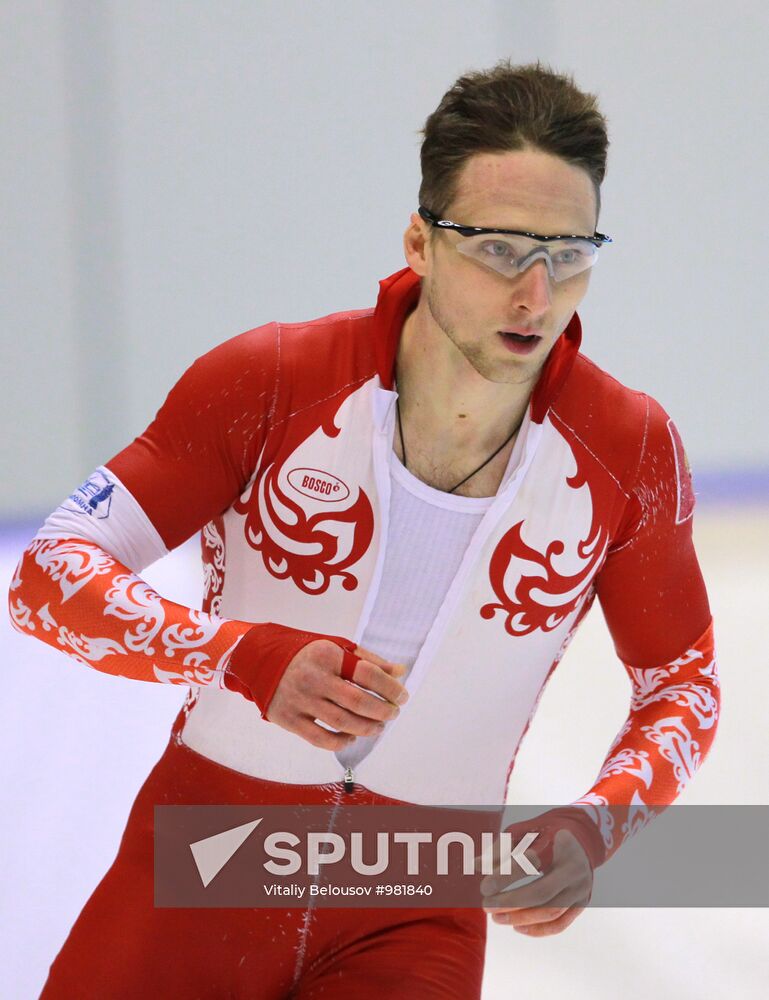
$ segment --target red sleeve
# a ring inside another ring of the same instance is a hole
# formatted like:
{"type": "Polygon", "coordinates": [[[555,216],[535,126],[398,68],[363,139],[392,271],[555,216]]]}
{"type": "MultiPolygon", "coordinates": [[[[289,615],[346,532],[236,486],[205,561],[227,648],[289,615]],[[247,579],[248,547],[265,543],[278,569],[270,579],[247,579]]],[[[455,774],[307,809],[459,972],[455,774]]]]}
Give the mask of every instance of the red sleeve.
{"type": "Polygon", "coordinates": [[[720,712],[720,686],[716,663],[712,620],[703,634],[682,650],[675,659],[655,667],[624,665],[631,682],[631,702],[628,716],[610,748],[593,785],[578,802],[587,816],[600,828],[605,860],[617,850],[623,842],[676,800],[705,760],[714,740],[720,712]]]}
{"type": "Polygon", "coordinates": [[[630,490],[624,520],[597,581],[596,589],[615,647],[631,683],[630,709],[589,791],[569,807],[553,810],[541,817],[545,863],[550,864],[554,834],[560,829],[569,829],[581,843],[593,868],[605,862],[631,836],[678,797],[707,756],[716,732],[720,708],[720,688],[716,665],[713,626],[706,591],[692,542],[692,521],[695,501],[690,471],[680,436],[672,421],[657,402],[648,398],[644,439],[637,473],[630,490]]]}
{"type": "Polygon", "coordinates": [[[596,592],[619,657],[625,663],[637,666],[655,666],[672,660],[703,634],[711,618],[707,595],[692,540],[694,494],[690,470],[679,434],[672,421],[657,402],[647,397],[646,423],[638,470],[630,489],[623,522],[596,581],[596,592]]]}
{"type": "Polygon", "coordinates": [[[228,688],[257,705],[266,720],[269,704],[290,661],[306,644],[321,639],[331,640],[343,650],[343,665],[357,662],[354,643],[345,637],[298,630],[272,622],[254,623],[227,619],[165,600],[143,580],[99,546],[81,538],[63,539],[35,538],[26,549],[13,577],[9,594],[10,619],[15,628],[66,653],[80,663],[111,674],[144,681],[228,688]]]}
{"type": "Polygon", "coordinates": [[[270,324],[230,339],[196,360],[171,390],[164,404],[146,431],[105,464],[117,476],[143,509],[169,549],[175,548],[212,519],[226,510],[245,488],[254,470],[274,407],[280,375],[277,325],[270,324]]]}
{"type": "MultiPolygon", "coordinates": [[[[304,644],[328,637],[351,654],[354,647],[346,638],[293,630],[277,624],[236,621],[181,606],[162,597],[126,565],[89,537],[53,537],[33,538],[16,569],[8,597],[13,626],[100,671],[138,680],[227,687],[257,704],[264,715],[287,664],[304,644]]],[[[232,504],[252,476],[273,410],[278,382],[277,327],[267,326],[231,339],[197,360],[183,375],[146,431],[106,464],[143,510],[169,550],[175,547],[232,504]]],[[[138,522],[126,519],[119,528],[129,536],[138,522]]]]}

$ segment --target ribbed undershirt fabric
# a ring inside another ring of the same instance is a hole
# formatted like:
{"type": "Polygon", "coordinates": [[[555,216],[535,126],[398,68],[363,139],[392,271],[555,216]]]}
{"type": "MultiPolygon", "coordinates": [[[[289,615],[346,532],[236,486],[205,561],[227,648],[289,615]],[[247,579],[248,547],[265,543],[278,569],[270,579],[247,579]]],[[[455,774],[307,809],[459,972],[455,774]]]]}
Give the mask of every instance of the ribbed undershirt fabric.
{"type": "MultiPolygon", "coordinates": [[[[494,497],[471,498],[450,494],[431,488],[411,474],[391,450],[390,467],[391,491],[389,527],[381,583],[371,615],[360,645],[390,661],[405,664],[410,672],[462,560],[471,538],[494,497]]],[[[344,767],[355,767],[370,751],[380,737],[358,737],[351,745],[335,754],[344,767]]]]}

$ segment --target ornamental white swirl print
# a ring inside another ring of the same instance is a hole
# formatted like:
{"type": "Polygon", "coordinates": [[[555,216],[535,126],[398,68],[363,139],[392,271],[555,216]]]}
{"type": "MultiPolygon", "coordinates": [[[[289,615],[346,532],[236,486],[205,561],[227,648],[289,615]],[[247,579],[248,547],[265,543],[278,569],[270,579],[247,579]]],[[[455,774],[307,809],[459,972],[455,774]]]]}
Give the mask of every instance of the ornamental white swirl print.
{"type": "Polygon", "coordinates": [[[224,531],[222,518],[217,518],[204,526],[201,534],[202,558],[204,577],[203,600],[203,608],[213,614],[220,614],[222,605],[225,571],[225,544],[223,535],[224,531]]]}
{"type": "Polygon", "coordinates": [[[75,661],[106,673],[147,681],[223,686],[223,672],[237,642],[252,627],[249,623],[228,620],[162,599],[148,584],[90,540],[36,538],[23,553],[12,583],[11,610],[16,627],[67,653],[75,661]],[[175,669],[164,669],[171,660],[175,669]]]}
{"type": "Polygon", "coordinates": [[[151,644],[164,624],[165,611],[161,597],[144,581],[132,574],[117,574],[112,581],[113,586],[107,590],[106,599],[105,615],[112,616],[131,622],[138,622],[134,631],[126,630],[123,638],[126,648],[134,652],[143,652],[150,657],[157,651],[151,644]]]}
{"type": "Polygon", "coordinates": [[[54,581],[58,582],[62,595],[62,601],[67,601],[85,586],[96,576],[109,573],[115,567],[115,560],[103,550],[93,545],[85,545],[75,540],[64,541],[45,539],[39,539],[32,542],[29,550],[33,555],[36,562],[54,581]]]}
{"type": "Polygon", "coordinates": [[[700,729],[710,728],[715,724],[718,717],[718,702],[710,686],[706,684],[698,684],[689,682],[664,686],[660,691],[641,697],[634,694],[632,704],[634,709],[639,710],[654,702],[668,701],[689,709],[696,720],[700,729]]]}
{"type": "Polygon", "coordinates": [[[658,745],[661,756],[672,765],[673,773],[677,783],[677,793],[681,793],[701,763],[699,743],[695,740],[681,717],[676,716],[662,719],[649,726],[642,726],[641,730],[648,740],[658,745]]]}
{"type": "Polygon", "coordinates": [[[635,704],[640,704],[674,674],[678,672],[678,666],[671,664],[670,666],[653,668],[637,668],[631,667],[627,668],[633,684],[633,695],[635,704]]]}
{"type": "Polygon", "coordinates": [[[51,612],[50,605],[47,603],[41,607],[37,613],[45,632],[56,632],[56,642],[67,651],[77,661],[85,665],[91,666],[101,661],[106,657],[117,654],[122,656],[126,652],[125,648],[113,638],[88,636],[58,623],[51,612]]]}
{"type": "MultiPolygon", "coordinates": [[[[180,684],[187,684],[199,686],[205,686],[215,683],[219,688],[224,688],[224,674],[238,641],[237,639],[222,655],[213,666],[203,666],[209,659],[207,654],[199,652],[190,653],[183,659],[183,667],[174,671],[164,670],[153,663],[153,671],[157,680],[163,683],[180,684]]],[[[184,704],[188,712],[198,695],[192,692],[184,704]]]]}
{"type": "Polygon", "coordinates": [[[19,598],[14,600],[9,600],[9,608],[12,624],[15,629],[22,632],[34,632],[36,627],[33,618],[33,613],[31,609],[24,604],[22,600],[19,598]]]}
{"type": "MultiPolygon", "coordinates": [[[[173,657],[178,650],[197,650],[208,643],[217,635],[222,623],[221,619],[201,611],[191,610],[189,614],[189,624],[176,623],[163,631],[161,641],[163,650],[167,657],[173,657]]],[[[198,656],[203,655],[198,652],[198,656]]]]}
{"type": "Polygon", "coordinates": [[[627,774],[635,777],[642,781],[647,789],[651,786],[654,775],[648,751],[637,751],[629,747],[625,747],[605,762],[598,776],[598,782],[611,775],[627,774]]]}
{"type": "Polygon", "coordinates": [[[607,850],[612,847],[614,840],[613,830],[614,826],[614,819],[607,807],[609,803],[607,798],[592,791],[587,793],[573,804],[581,809],[593,822],[598,828],[607,850]]]}
{"type": "Polygon", "coordinates": [[[61,646],[70,648],[75,659],[87,665],[92,665],[102,660],[106,657],[117,654],[125,654],[126,650],[116,641],[107,637],[93,637],[81,634],[61,626],[59,630],[58,641],[61,646]]]}
{"type": "Polygon", "coordinates": [[[637,790],[634,790],[631,800],[626,821],[622,824],[621,829],[623,836],[623,843],[629,838],[633,836],[649,823],[658,813],[646,804],[637,790]]]}

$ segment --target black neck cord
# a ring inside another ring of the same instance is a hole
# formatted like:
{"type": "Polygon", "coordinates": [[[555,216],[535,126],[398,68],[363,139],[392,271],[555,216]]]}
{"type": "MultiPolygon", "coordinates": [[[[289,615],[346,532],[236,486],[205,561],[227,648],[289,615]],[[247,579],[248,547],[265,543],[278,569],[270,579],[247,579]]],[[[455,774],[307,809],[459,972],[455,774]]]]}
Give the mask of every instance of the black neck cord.
{"type": "MultiPolygon", "coordinates": [[[[492,460],[512,439],[521,427],[523,421],[523,417],[511,434],[487,459],[472,472],[447,492],[452,493],[476,474],[492,460]]],[[[396,406],[400,441],[403,454],[403,465],[407,469],[407,463],[405,446],[402,427],[399,399],[396,399],[396,406]]]]}

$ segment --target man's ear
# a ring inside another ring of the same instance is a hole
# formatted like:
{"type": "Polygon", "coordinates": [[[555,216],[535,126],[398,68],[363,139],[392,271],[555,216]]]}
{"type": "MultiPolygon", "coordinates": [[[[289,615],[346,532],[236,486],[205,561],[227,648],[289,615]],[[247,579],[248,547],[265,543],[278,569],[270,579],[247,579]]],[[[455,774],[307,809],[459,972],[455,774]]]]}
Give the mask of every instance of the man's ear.
{"type": "Polygon", "coordinates": [[[428,256],[430,252],[428,226],[416,212],[411,215],[409,224],[403,236],[404,253],[406,261],[412,270],[422,278],[426,275],[428,267],[428,256]]]}

